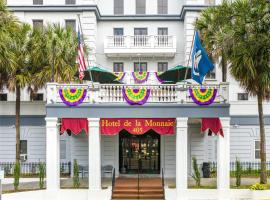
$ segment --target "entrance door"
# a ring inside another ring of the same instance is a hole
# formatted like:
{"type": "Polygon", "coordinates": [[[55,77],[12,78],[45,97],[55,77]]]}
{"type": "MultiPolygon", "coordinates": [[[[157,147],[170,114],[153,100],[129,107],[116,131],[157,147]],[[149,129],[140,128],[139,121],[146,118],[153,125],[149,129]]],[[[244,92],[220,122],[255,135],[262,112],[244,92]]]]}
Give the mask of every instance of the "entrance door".
{"type": "Polygon", "coordinates": [[[135,174],[139,173],[146,174],[160,174],[160,135],[153,131],[149,131],[149,132],[142,135],[133,135],[128,133],[128,132],[124,130],[120,132],[120,137],[119,159],[120,163],[119,164],[120,173],[125,174],[135,174]]]}

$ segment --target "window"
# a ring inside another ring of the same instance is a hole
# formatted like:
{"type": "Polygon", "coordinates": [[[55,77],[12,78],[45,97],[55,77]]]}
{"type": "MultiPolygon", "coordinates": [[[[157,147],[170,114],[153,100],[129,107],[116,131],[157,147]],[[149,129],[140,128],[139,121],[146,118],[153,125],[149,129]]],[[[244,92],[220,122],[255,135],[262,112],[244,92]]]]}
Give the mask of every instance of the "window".
{"type": "Polygon", "coordinates": [[[168,62],[158,62],[158,72],[163,72],[168,70],[168,62]]]}
{"type": "Polygon", "coordinates": [[[33,5],[43,5],[43,0],[33,0],[33,5]]]}
{"type": "Polygon", "coordinates": [[[71,28],[75,33],[76,31],[76,20],[65,20],[65,24],[66,28],[71,28]]]}
{"type": "Polygon", "coordinates": [[[212,71],[208,72],[208,73],[205,78],[208,79],[215,79],[216,75],[216,72],[214,68],[212,71]]]}
{"type": "Polygon", "coordinates": [[[116,72],[124,72],[124,66],[123,62],[114,62],[113,65],[113,71],[116,72]]]}
{"type": "Polygon", "coordinates": [[[26,155],[27,153],[27,140],[20,140],[20,154],[26,155]]]}
{"type": "Polygon", "coordinates": [[[168,0],[158,0],[157,5],[158,3],[157,7],[158,5],[158,14],[167,14],[168,12],[168,0]]]}
{"type": "Polygon", "coordinates": [[[7,93],[0,93],[0,101],[7,101],[7,93]]]}
{"type": "Polygon", "coordinates": [[[43,26],[43,20],[33,20],[33,28],[42,28],[43,26]]]}
{"type": "Polygon", "coordinates": [[[65,140],[61,140],[60,143],[60,159],[66,159],[66,141],[65,140]]]}
{"type": "Polygon", "coordinates": [[[65,0],[65,4],[68,5],[72,5],[76,4],[76,0],[65,0]]]}
{"type": "Polygon", "coordinates": [[[147,63],[145,62],[135,62],[134,65],[134,72],[140,72],[138,71],[144,72],[142,71],[147,71],[147,63]]]}
{"type": "Polygon", "coordinates": [[[248,93],[238,93],[238,100],[248,100],[248,93]]]}
{"type": "Polygon", "coordinates": [[[166,27],[161,27],[163,28],[158,28],[158,35],[161,36],[159,35],[163,36],[166,35],[167,37],[168,33],[168,28],[166,27]]]}
{"type": "Polygon", "coordinates": [[[114,0],[114,14],[117,15],[123,15],[124,13],[124,0],[114,0]]]}
{"type": "Polygon", "coordinates": [[[136,14],[145,14],[146,6],[146,0],[136,0],[136,14]]]}
{"type": "Polygon", "coordinates": [[[255,146],[254,151],[255,159],[260,159],[260,141],[259,140],[255,140],[254,143],[254,148],[255,146]]]}
{"type": "Polygon", "coordinates": [[[114,36],[123,36],[124,32],[124,29],[122,28],[115,28],[113,29],[114,33],[114,36]]]}
{"type": "Polygon", "coordinates": [[[148,34],[147,31],[148,33],[147,28],[134,28],[134,35],[147,35],[148,34]]]}
{"type": "Polygon", "coordinates": [[[31,100],[34,101],[43,101],[43,93],[36,93],[31,95],[31,100]]]}

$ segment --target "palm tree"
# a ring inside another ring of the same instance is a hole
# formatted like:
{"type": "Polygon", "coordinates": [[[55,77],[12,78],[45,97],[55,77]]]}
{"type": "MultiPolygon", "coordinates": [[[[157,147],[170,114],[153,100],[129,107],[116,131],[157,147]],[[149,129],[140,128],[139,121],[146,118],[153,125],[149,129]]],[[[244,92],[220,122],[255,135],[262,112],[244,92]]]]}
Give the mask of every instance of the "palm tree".
{"type": "MultiPolygon", "coordinates": [[[[270,25],[270,14],[269,16],[270,4],[265,0],[256,0],[256,2],[251,0],[237,0],[231,3],[225,2],[220,6],[216,7],[211,14],[214,18],[219,18],[222,8],[226,7],[229,14],[223,13],[228,22],[223,24],[219,29],[214,29],[210,36],[206,33],[202,32],[203,37],[204,37],[211,41],[212,37],[215,38],[212,46],[222,48],[223,52],[229,64],[230,73],[251,96],[256,96],[258,101],[258,109],[260,129],[260,152],[261,166],[260,183],[267,183],[266,164],[265,130],[264,124],[263,101],[270,99],[270,33],[269,29],[270,25]]],[[[203,18],[199,20],[203,21],[203,18]]]]}
{"type": "Polygon", "coordinates": [[[34,54],[32,62],[36,64],[33,65],[39,66],[39,71],[35,77],[35,81],[40,87],[44,87],[46,83],[52,81],[60,83],[64,83],[69,82],[75,80],[75,74],[77,70],[76,58],[77,54],[77,47],[78,43],[76,33],[70,28],[64,28],[57,24],[52,24],[54,25],[49,25],[42,30],[37,33],[37,40],[40,44],[36,45],[34,44],[33,50],[34,54]]]}

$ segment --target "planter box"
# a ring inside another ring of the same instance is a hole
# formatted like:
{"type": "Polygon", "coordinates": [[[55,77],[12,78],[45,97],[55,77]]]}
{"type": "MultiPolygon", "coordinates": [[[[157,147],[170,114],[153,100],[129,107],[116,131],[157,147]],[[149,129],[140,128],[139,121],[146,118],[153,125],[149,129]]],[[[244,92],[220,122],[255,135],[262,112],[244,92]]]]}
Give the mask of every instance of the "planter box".
{"type": "Polygon", "coordinates": [[[270,199],[270,190],[253,190],[251,191],[252,197],[252,199],[256,200],[269,199],[270,199]]]}

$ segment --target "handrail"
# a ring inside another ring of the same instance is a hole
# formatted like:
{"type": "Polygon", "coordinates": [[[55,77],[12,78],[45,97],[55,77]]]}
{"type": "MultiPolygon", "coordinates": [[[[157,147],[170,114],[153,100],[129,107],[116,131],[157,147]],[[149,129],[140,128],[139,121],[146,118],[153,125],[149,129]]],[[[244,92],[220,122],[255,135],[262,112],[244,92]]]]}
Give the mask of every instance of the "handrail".
{"type": "Polygon", "coordinates": [[[113,170],[112,184],[112,190],[111,199],[113,199],[113,195],[115,184],[115,167],[113,170]]]}
{"type": "Polygon", "coordinates": [[[163,199],[165,200],[165,194],[164,185],[165,187],[164,180],[164,171],[162,167],[162,183],[163,195],[163,199]]]}

